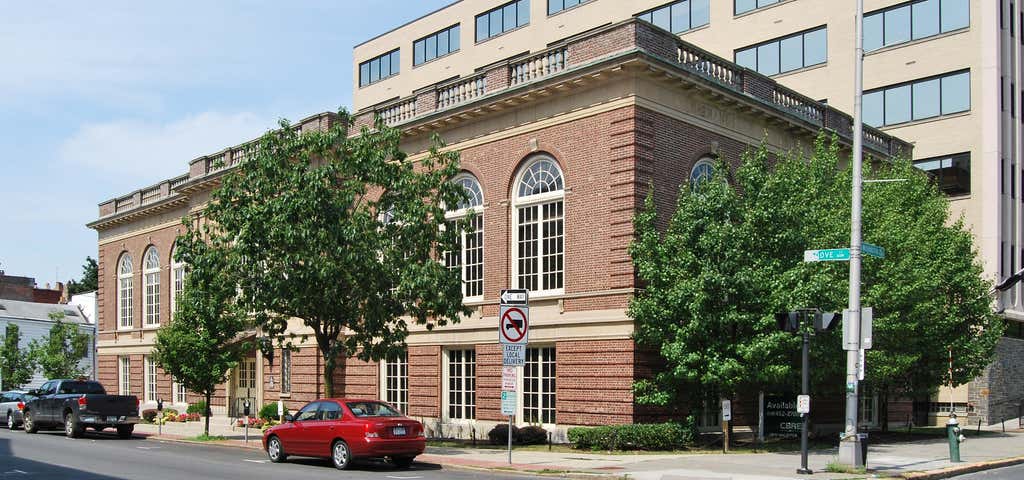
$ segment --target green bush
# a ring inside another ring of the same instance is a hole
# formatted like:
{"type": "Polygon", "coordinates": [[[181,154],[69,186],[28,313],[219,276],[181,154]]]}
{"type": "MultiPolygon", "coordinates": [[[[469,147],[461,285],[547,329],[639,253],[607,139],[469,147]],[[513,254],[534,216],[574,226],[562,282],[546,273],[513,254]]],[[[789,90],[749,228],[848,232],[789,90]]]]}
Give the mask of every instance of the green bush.
{"type": "Polygon", "coordinates": [[[535,445],[548,443],[548,433],[543,427],[530,425],[519,429],[518,436],[518,443],[524,445],[535,445]]]}
{"type": "MultiPolygon", "coordinates": [[[[508,433],[509,425],[504,423],[499,423],[493,428],[487,434],[491,444],[496,445],[506,445],[508,442],[508,433]]],[[[516,426],[512,425],[512,443],[519,443],[519,434],[520,430],[516,426]]]]}
{"type": "Polygon", "coordinates": [[[680,423],[634,424],[593,427],[578,427],[569,429],[567,433],[568,438],[575,448],[595,450],[678,450],[694,444],[697,438],[698,432],[692,417],[680,423]]]}
{"type": "MultiPolygon", "coordinates": [[[[279,420],[278,417],[277,402],[265,404],[261,407],[258,413],[258,417],[264,421],[279,420]]],[[[284,415],[289,413],[287,408],[284,408],[284,415]]]]}
{"type": "Polygon", "coordinates": [[[200,401],[189,405],[186,410],[186,413],[197,413],[201,415],[205,415],[206,405],[204,401],[200,401]]]}

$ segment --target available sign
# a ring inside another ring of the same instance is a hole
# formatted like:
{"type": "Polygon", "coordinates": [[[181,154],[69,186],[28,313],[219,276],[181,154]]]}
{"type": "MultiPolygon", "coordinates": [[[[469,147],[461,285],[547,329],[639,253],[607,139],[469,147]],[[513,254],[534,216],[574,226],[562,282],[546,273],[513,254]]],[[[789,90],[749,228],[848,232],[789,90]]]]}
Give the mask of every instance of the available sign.
{"type": "Polygon", "coordinates": [[[765,395],[762,407],[764,414],[764,432],[766,437],[798,437],[801,431],[802,422],[801,415],[798,411],[796,395],[765,395]]]}

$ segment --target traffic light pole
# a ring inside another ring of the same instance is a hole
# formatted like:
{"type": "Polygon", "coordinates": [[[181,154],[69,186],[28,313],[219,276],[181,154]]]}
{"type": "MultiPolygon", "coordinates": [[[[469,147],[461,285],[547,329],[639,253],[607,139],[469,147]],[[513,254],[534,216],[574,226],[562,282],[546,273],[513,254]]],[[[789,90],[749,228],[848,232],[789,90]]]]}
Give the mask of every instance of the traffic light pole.
{"type": "MultiPolygon", "coordinates": [[[[802,395],[809,395],[810,380],[809,377],[809,352],[810,334],[809,329],[812,327],[811,322],[805,322],[802,326],[802,391],[802,395]]],[[[801,440],[801,468],[797,470],[797,474],[813,474],[812,470],[808,468],[808,441],[809,413],[802,413],[801,440]]]]}
{"type": "Polygon", "coordinates": [[[839,446],[839,463],[860,469],[864,464],[858,432],[858,370],[861,318],[861,286],[862,234],[861,229],[862,217],[863,120],[862,116],[863,78],[863,0],[856,0],[855,32],[855,72],[854,85],[855,89],[853,132],[851,226],[849,286],[849,320],[851,324],[847,327],[853,340],[857,345],[857,349],[847,349],[846,408],[845,428],[839,446]]]}

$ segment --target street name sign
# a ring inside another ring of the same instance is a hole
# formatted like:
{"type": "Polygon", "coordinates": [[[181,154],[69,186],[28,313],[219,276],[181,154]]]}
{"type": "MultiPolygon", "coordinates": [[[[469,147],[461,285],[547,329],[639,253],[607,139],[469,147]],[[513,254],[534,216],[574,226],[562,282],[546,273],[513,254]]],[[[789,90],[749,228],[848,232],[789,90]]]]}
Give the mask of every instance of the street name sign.
{"type": "Polygon", "coordinates": [[[797,400],[797,412],[802,414],[806,414],[810,413],[810,395],[798,395],[797,400]]]}
{"type": "Polygon", "coordinates": [[[805,250],[804,255],[804,262],[810,262],[835,261],[850,261],[850,250],[847,248],[840,248],[838,249],[805,250]]]}
{"type": "Polygon", "coordinates": [[[885,248],[865,242],[862,245],[862,252],[867,255],[882,259],[885,258],[885,248]]]}
{"type": "Polygon", "coordinates": [[[515,415],[517,407],[517,393],[514,391],[501,391],[501,414],[505,416],[510,416],[515,415]]]}

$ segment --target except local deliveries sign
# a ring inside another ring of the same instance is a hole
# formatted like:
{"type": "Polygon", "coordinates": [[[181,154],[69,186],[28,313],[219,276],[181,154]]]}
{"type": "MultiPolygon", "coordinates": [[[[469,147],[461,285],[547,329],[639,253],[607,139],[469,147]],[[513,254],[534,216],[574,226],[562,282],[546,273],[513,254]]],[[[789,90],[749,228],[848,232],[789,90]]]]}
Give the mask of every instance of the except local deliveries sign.
{"type": "Polygon", "coordinates": [[[796,395],[765,395],[763,404],[765,437],[798,437],[801,431],[802,422],[801,415],[797,409],[796,395]]]}
{"type": "Polygon", "coordinates": [[[516,414],[517,404],[517,392],[513,391],[501,391],[501,414],[504,416],[511,416],[516,414]]]}
{"type": "Polygon", "coordinates": [[[529,315],[529,308],[524,306],[513,306],[501,305],[499,311],[499,341],[503,344],[515,344],[526,345],[528,341],[529,315]]]}
{"type": "Polygon", "coordinates": [[[502,344],[502,366],[525,366],[525,353],[526,345],[520,344],[502,344]]]}

